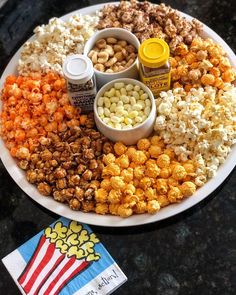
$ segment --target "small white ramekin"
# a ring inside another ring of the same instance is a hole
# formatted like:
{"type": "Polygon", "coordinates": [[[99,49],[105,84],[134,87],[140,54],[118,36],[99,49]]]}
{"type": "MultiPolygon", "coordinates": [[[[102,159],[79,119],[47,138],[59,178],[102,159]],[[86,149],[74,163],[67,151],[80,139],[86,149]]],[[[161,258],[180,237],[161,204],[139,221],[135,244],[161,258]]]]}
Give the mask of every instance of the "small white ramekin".
{"type": "MultiPolygon", "coordinates": [[[[109,28],[96,32],[86,43],[84,49],[84,55],[88,55],[90,51],[94,47],[96,42],[101,39],[105,38],[112,37],[116,38],[120,40],[124,40],[133,45],[137,50],[137,53],[140,45],[140,43],[137,37],[126,29],[118,28],[109,28]]],[[[129,67],[126,69],[122,71],[113,73],[105,73],[94,69],[95,72],[98,89],[100,88],[107,83],[114,80],[114,79],[125,78],[130,78],[137,79],[138,77],[138,58],[136,58],[135,62],[129,67]]]]}
{"type": "Polygon", "coordinates": [[[133,79],[125,78],[121,78],[110,82],[103,86],[98,92],[95,99],[94,104],[94,116],[97,127],[101,133],[111,140],[115,142],[120,141],[127,145],[131,145],[136,144],[139,139],[148,137],[152,133],[156,117],[156,109],[155,100],[153,95],[149,88],[139,81],[133,79]],[[151,111],[148,117],[144,122],[137,126],[127,129],[122,130],[113,128],[105,124],[99,116],[97,110],[97,104],[98,98],[102,96],[108,90],[113,87],[116,82],[123,82],[126,84],[139,85],[143,91],[148,94],[151,101],[151,111]]]}

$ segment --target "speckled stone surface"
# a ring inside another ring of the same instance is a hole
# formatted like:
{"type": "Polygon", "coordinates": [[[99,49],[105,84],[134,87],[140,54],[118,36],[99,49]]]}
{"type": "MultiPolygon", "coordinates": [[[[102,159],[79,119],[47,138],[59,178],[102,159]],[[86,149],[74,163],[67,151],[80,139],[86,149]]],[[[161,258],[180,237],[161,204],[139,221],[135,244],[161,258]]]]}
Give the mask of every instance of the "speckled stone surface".
{"type": "MultiPolygon", "coordinates": [[[[236,233],[235,229],[236,219],[236,172],[235,169],[221,187],[205,200],[196,206],[185,212],[165,221],[144,226],[125,228],[113,228],[92,227],[128,277],[128,282],[118,289],[114,294],[131,295],[178,295],[212,295],[225,295],[236,294],[236,233]]],[[[0,259],[8,254],[58,217],[43,208],[29,198],[13,181],[2,164],[0,162],[0,259]]],[[[36,1],[28,0],[9,0],[0,8],[0,75],[14,53],[30,36],[34,27],[39,24],[46,23],[52,16],[59,16],[80,8],[106,1],[84,1],[40,0],[36,1]]],[[[178,1],[166,1],[166,3],[197,18],[212,28],[236,51],[236,0],[180,0],[178,1]]],[[[16,295],[20,293],[4,267],[0,262],[0,294],[9,295],[16,295]]]]}

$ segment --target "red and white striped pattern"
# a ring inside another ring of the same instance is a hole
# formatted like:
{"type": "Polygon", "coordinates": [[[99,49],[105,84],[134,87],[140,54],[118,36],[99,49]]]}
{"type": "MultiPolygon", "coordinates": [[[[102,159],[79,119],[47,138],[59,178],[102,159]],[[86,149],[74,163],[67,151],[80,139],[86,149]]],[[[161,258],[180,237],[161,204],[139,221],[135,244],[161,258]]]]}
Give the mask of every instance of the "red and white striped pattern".
{"type": "Polygon", "coordinates": [[[82,271],[89,266],[89,262],[82,260],[78,260],[74,257],[68,259],[65,255],[61,254],[59,249],[56,249],[54,244],[50,243],[48,239],[44,236],[42,236],[34,253],[31,259],[27,265],[25,269],[21,275],[18,279],[19,284],[21,285],[26,294],[33,295],[57,295],[62,289],[73,277],[77,275],[82,271]]]}

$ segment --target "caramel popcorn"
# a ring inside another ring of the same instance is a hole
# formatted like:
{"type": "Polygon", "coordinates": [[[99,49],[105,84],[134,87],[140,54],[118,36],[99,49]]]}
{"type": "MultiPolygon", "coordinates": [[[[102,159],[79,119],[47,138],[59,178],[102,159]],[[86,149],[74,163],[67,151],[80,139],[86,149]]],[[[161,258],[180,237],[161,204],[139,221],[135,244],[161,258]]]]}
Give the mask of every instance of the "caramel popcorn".
{"type": "Polygon", "coordinates": [[[105,5],[100,14],[100,19],[97,28],[102,29],[112,27],[120,27],[129,30],[137,36],[141,42],[146,39],[155,37],[164,39],[169,45],[172,53],[174,52],[179,44],[190,44],[194,37],[198,36],[203,26],[195,18],[191,21],[186,20],[178,11],[164,4],[157,5],[146,1],[144,2],[139,2],[134,0],[132,1],[121,1],[119,5],[111,4],[105,5]]]}

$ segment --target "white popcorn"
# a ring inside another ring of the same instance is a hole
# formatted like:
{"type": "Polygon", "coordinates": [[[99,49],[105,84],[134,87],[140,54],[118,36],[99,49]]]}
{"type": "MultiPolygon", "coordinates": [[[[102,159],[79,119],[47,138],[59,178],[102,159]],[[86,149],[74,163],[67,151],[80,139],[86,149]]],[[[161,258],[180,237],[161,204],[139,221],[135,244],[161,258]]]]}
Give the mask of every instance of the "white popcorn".
{"type": "Polygon", "coordinates": [[[35,36],[33,40],[25,43],[20,54],[20,57],[18,65],[18,72],[22,75],[27,75],[33,71],[38,71],[47,72],[52,70],[62,75],[62,64],[67,56],[73,54],[82,54],[84,49],[85,42],[95,33],[98,20],[98,16],[82,15],[73,15],[68,21],[64,21],[58,18],[54,18],[50,19],[48,24],[39,26],[34,29],[35,36]]]}
{"type": "Polygon", "coordinates": [[[208,86],[204,88],[192,89],[187,93],[181,88],[159,93],[160,97],[156,99],[157,112],[157,116],[154,128],[157,133],[161,136],[168,147],[172,148],[180,161],[185,161],[189,159],[193,159],[197,168],[196,171],[197,177],[195,181],[197,186],[201,186],[210,178],[214,176],[220,164],[224,162],[231,149],[231,147],[236,141],[236,87],[226,82],[224,89],[217,91],[215,87],[208,86]]]}

